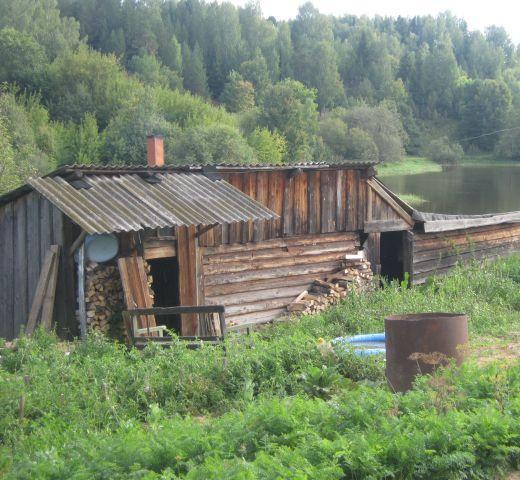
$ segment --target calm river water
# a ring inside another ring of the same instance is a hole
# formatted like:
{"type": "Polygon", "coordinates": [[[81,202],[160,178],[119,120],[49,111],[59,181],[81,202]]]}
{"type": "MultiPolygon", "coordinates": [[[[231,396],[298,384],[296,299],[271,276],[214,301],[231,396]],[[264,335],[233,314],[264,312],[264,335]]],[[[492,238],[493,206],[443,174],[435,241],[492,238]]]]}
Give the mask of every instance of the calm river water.
{"type": "Polygon", "coordinates": [[[520,210],[520,165],[500,166],[459,166],[442,172],[397,176],[383,176],[379,178],[391,189],[398,194],[414,194],[426,200],[424,203],[412,205],[419,210],[438,213],[463,214],[498,213],[520,210]]]}

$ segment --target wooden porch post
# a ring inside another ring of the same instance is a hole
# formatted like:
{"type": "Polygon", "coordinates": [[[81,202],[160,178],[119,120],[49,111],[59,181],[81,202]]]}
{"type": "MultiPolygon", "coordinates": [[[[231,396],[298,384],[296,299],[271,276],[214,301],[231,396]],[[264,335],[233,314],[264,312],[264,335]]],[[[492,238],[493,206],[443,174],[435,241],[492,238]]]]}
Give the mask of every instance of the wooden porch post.
{"type": "MultiPolygon", "coordinates": [[[[197,228],[194,226],[187,227],[183,226],[177,228],[177,253],[179,273],[179,297],[181,306],[194,306],[203,305],[202,282],[202,272],[200,254],[197,235],[197,228]]],[[[183,314],[181,325],[181,336],[195,336],[199,334],[199,323],[197,314],[183,314]]]]}

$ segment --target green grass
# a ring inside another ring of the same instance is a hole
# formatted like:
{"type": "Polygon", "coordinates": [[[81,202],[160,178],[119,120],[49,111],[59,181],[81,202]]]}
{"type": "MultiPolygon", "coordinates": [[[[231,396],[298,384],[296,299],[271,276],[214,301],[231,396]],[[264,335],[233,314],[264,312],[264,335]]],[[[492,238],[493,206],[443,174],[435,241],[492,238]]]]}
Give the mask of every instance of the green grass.
{"type": "Polygon", "coordinates": [[[442,166],[424,157],[412,156],[408,156],[397,162],[387,163],[377,166],[378,176],[382,177],[387,176],[392,176],[409,175],[413,174],[441,172],[442,170],[442,166]]]}
{"type": "Polygon", "coordinates": [[[418,195],[412,194],[400,194],[399,196],[402,200],[410,205],[415,206],[419,206],[427,202],[428,201],[424,198],[418,195]]]}
{"type": "Polygon", "coordinates": [[[252,479],[291,478],[312,479],[357,478],[377,479],[398,478],[496,478],[489,472],[514,466],[520,459],[520,365],[490,365],[482,369],[471,362],[461,370],[450,370],[440,379],[422,379],[415,390],[403,396],[391,394],[384,381],[381,359],[361,359],[348,352],[322,355],[317,347],[317,339],[354,333],[382,331],[384,317],[393,313],[440,311],[465,312],[469,315],[471,338],[504,337],[520,331],[520,255],[496,263],[457,269],[448,277],[411,290],[395,282],[366,295],[354,295],[320,315],[304,317],[276,325],[251,336],[232,336],[225,348],[207,347],[194,351],[177,344],[170,349],[149,348],[139,353],[94,335],[83,343],[64,344],[40,332],[35,339],[21,339],[15,349],[0,349],[0,477],[10,479],[137,479],[214,478],[252,479]]]}
{"type": "MultiPolygon", "coordinates": [[[[379,177],[409,175],[425,173],[434,173],[442,171],[442,166],[435,162],[424,157],[416,156],[406,156],[401,161],[383,164],[377,166],[377,172],[379,177]]],[[[465,155],[459,165],[470,166],[520,166],[520,162],[511,161],[497,158],[491,154],[482,154],[478,155],[465,155]]]]}

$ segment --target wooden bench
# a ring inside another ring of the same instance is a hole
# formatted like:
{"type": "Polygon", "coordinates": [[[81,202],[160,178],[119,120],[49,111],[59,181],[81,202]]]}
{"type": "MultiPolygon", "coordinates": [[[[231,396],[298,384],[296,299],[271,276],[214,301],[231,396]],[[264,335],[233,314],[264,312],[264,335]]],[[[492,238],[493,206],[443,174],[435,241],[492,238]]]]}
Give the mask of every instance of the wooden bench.
{"type": "Polygon", "coordinates": [[[125,324],[130,333],[132,344],[137,348],[143,348],[150,342],[158,343],[163,346],[170,346],[175,341],[169,336],[164,336],[167,331],[167,327],[163,325],[139,328],[137,319],[141,316],[151,316],[158,317],[166,315],[175,315],[190,314],[199,316],[199,326],[201,325],[200,316],[205,315],[218,316],[218,323],[220,331],[212,335],[186,336],[179,336],[178,339],[185,342],[189,348],[197,348],[204,344],[218,344],[222,342],[226,333],[225,316],[225,307],[221,305],[213,305],[209,306],[189,306],[167,307],[145,308],[124,310],[122,313],[125,324]]]}

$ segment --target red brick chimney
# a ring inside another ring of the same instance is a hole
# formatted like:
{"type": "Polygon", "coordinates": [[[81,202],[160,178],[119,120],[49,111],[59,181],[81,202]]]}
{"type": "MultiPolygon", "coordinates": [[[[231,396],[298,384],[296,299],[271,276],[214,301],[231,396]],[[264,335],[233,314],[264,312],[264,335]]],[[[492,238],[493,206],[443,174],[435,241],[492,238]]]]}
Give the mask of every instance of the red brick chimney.
{"type": "Polygon", "coordinates": [[[156,135],[148,135],[147,138],[147,163],[149,167],[159,167],[164,166],[164,140],[162,136],[156,135]]]}

